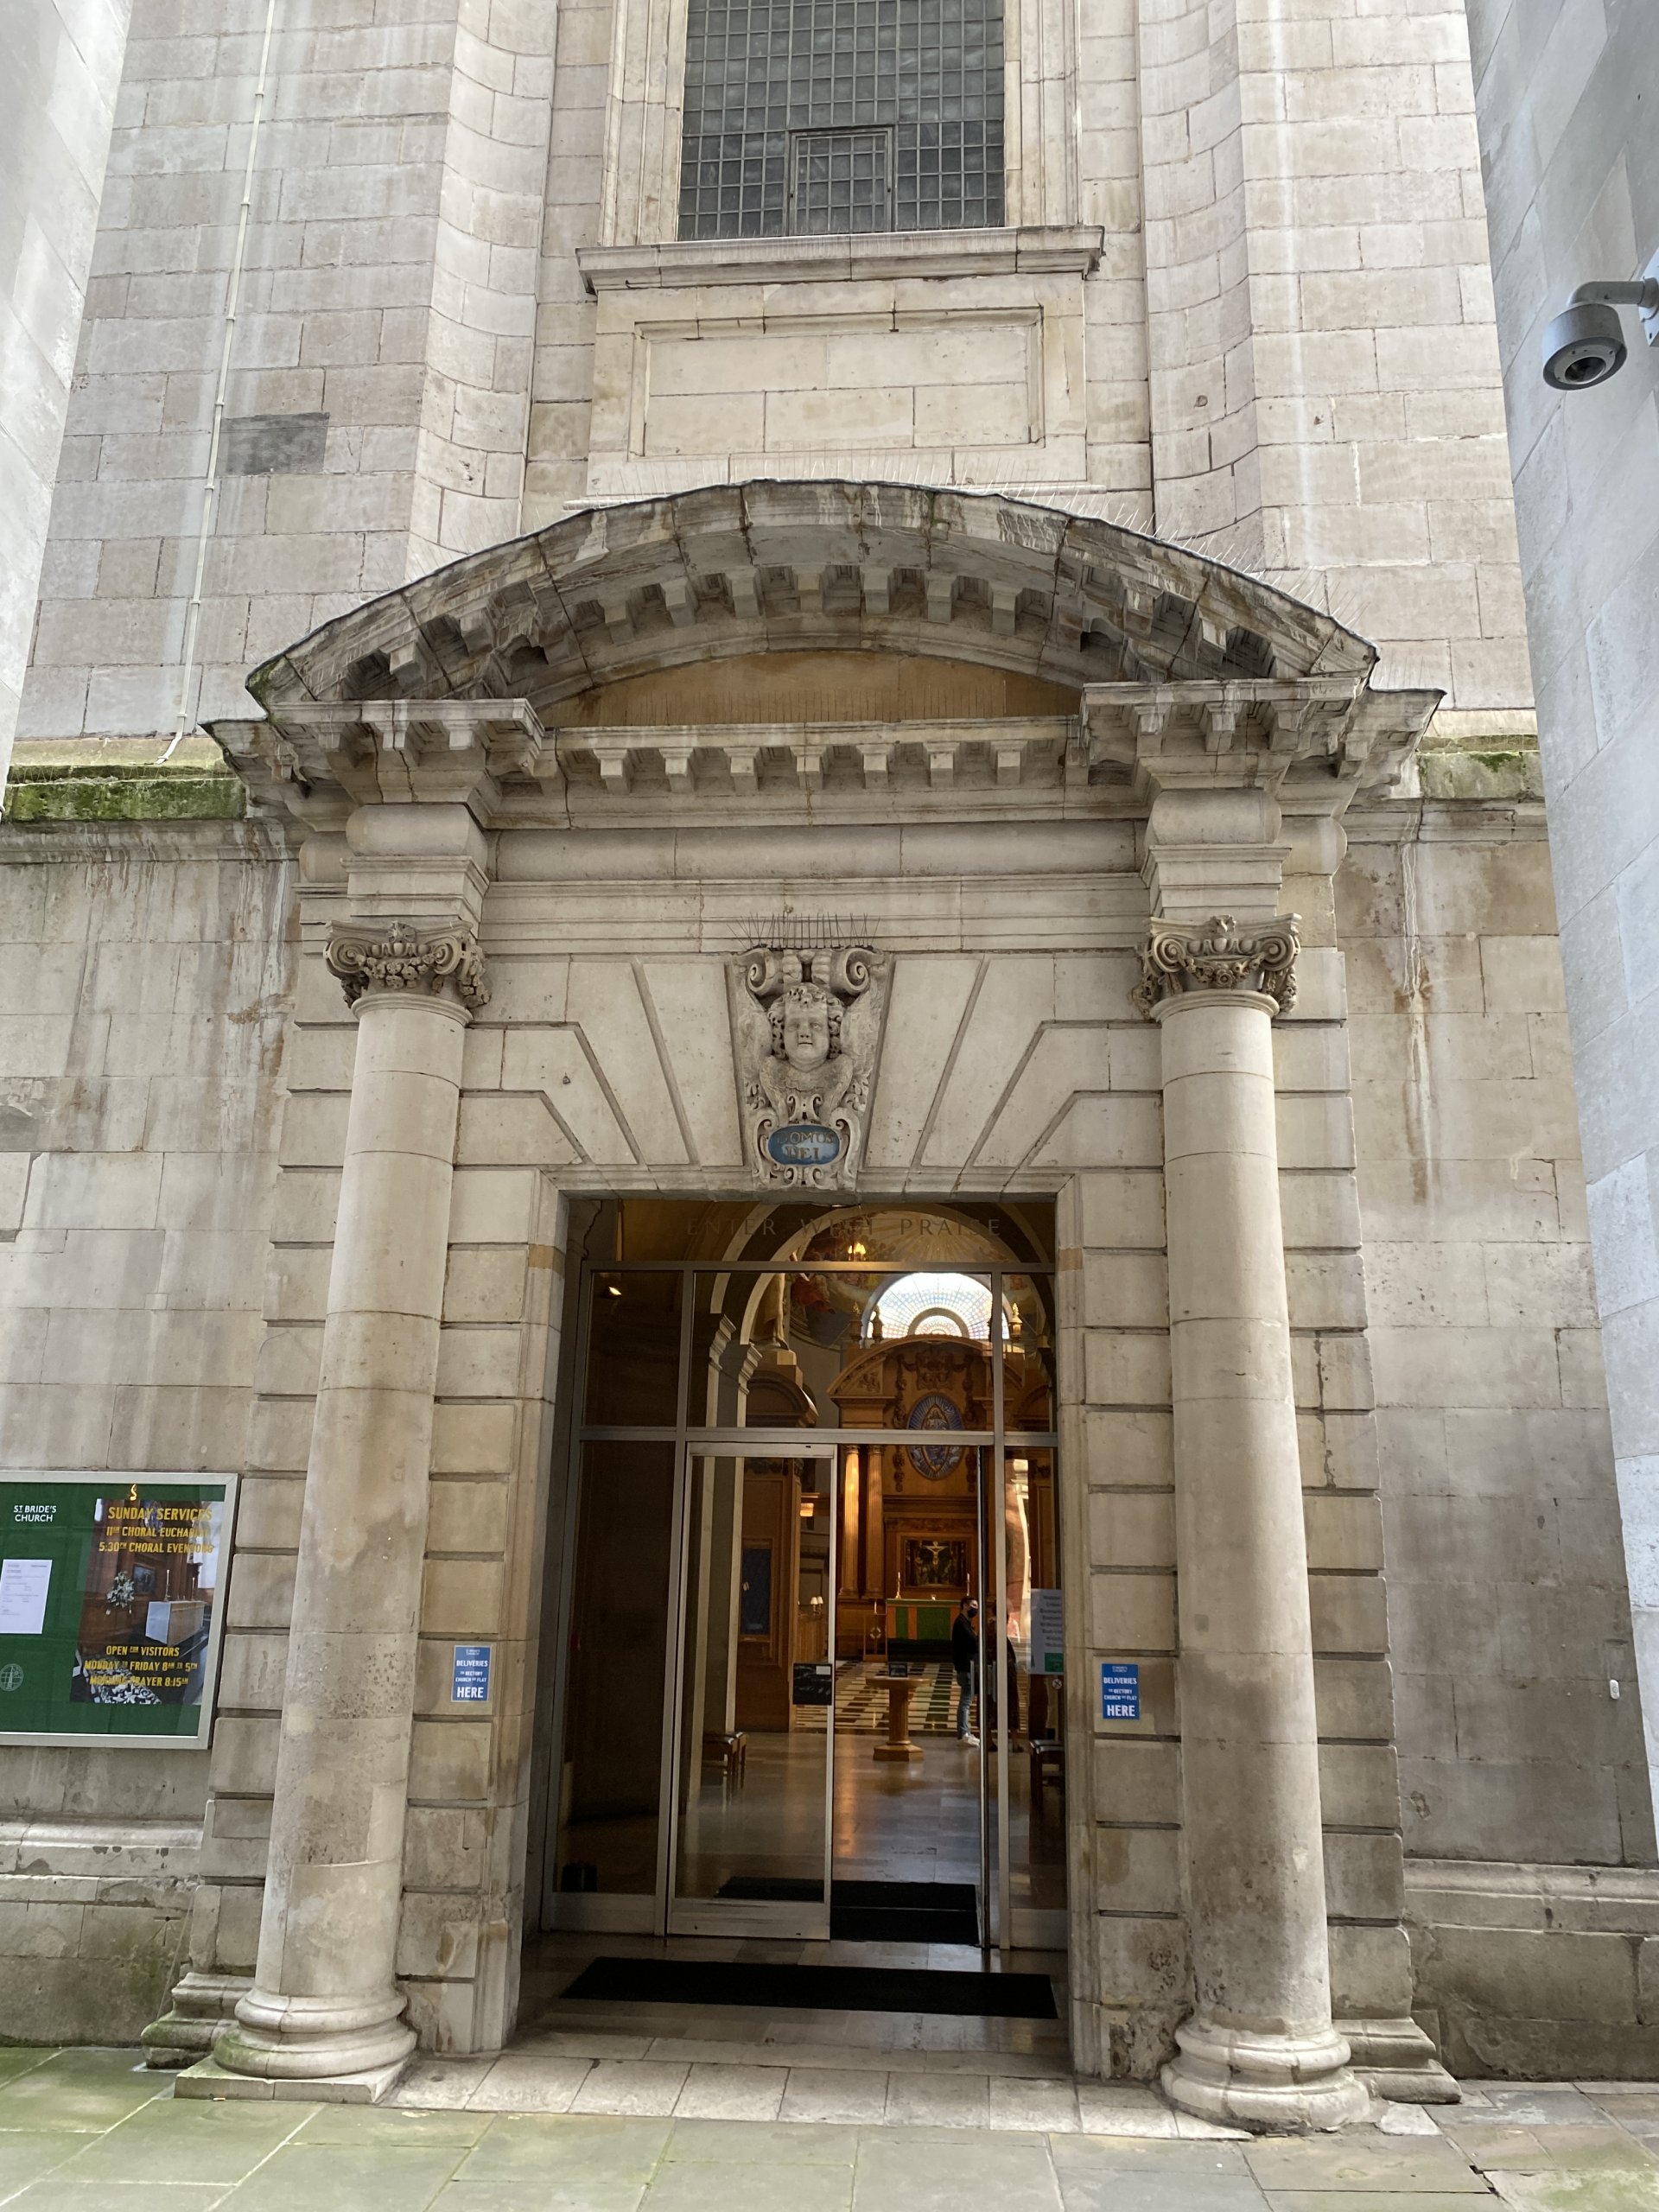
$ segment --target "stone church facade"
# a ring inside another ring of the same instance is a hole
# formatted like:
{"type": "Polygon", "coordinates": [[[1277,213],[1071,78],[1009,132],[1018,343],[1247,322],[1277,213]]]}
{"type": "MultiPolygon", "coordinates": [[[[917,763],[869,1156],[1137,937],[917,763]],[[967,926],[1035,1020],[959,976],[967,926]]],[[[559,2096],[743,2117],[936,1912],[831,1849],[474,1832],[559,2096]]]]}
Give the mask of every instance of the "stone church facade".
{"type": "Polygon", "coordinates": [[[1137,1718],[1066,1706],[1065,1853],[1070,2036],[1082,2072],[1154,2079],[1189,2111],[1261,2126],[1342,2125],[1389,2096],[1453,2094],[1446,2072],[1651,2072],[1655,1846],[1533,730],[1462,12],[1234,4],[505,0],[137,0],[129,29],[0,851],[3,1469],[239,1478],[209,1747],[1,1743],[0,2031],[29,2037],[129,2033],[255,2092],[377,2094],[412,2051],[493,2051],[514,2033],[521,1950],[545,1922],[588,1294],[616,1210],[649,1200],[734,1224],[709,1259],[749,1254],[778,1203],[1050,1218],[1065,1679],[1138,1669],[1137,1718]],[[491,1653],[482,1700],[458,1696],[460,1646],[491,1653]]]}

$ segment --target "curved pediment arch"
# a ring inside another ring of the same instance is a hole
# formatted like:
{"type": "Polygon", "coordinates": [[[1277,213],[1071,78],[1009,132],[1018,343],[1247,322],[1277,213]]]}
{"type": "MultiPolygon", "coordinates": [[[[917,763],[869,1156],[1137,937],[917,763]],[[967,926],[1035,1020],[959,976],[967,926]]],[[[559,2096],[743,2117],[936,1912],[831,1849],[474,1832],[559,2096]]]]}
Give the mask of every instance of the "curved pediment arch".
{"type": "Polygon", "coordinates": [[[1374,648],[1329,617],[1237,569],[1129,529],[998,494],[873,482],[769,480],[692,491],[575,513],[540,531],[469,556],[335,619],[253,671],[249,689],[274,717],[286,707],[388,698],[524,701],[547,725],[569,721],[582,696],[694,664],[759,653],[891,652],[994,670],[1077,696],[1088,683],[1159,684],[1326,677],[1363,687],[1376,660],[1374,648]]]}

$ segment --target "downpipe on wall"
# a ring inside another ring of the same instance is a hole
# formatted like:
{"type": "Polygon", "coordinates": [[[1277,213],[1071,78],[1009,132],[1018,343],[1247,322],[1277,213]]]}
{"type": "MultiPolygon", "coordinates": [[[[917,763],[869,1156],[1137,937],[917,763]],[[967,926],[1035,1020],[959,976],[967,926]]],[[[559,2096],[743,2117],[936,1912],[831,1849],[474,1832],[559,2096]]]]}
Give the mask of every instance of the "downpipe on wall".
{"type": "Polygon", "coordinates": [[[267,0],[260,57],[252,103],[246,161],[225,304],[220,357],[212,416],[210,440],[191,597],[188,603],[182,645],[179,697],[173,734],[159,759],[168,762],[189,731],[195,715],[192,691],[198,674],[198,650],[207,561],[216,529],[221,479],[220,461],[224,419],[232,364],[241,282],[245,269],[257,156],[268,95],[270,55],[281,0],[267,0]]]}

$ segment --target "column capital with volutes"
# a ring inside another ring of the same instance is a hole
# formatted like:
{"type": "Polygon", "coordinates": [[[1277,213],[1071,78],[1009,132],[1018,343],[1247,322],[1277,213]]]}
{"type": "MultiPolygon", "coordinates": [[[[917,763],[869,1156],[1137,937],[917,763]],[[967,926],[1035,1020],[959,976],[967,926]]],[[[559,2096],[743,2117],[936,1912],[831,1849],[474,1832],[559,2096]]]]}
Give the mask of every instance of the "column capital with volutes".
{"type": "Polygon", "coordinates": [[[1154,918],[1149,922],[1141,980],[1131,994],[1131,1001],[1146,1020],[1156,1019],[1170,1004],[1192,994],[1235,995],[1268,1001],[1277,1014],[1287,1013],[1295,1001],[1295,971],[1300,946],[1300,920],[1295,914],[1280,914],[1268,922],[1241,926],[1230,914],[1217,914],[1197,925],[1154,918]]]}
{"type": "Polygon", "coordinates": [[[470,922],[461,918],[435,928],[429,921],[346,921],[334,925],[325,952],[327,966],[340,982],[347,1006],[354,1009],[372,995],[405,998],[465,1021],[488,1004],[491,993],[476,933],[470,922]]]}

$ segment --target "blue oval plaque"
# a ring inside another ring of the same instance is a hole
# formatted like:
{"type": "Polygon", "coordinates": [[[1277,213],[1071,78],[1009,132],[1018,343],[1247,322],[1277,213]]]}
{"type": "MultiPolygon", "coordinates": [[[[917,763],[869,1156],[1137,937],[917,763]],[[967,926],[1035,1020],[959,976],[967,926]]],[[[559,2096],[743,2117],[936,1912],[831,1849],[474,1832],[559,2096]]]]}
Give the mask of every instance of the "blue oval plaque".
{"type": "Polygon", "coordinates": [[[810,1123],[792,1123],[773,1128],[766,1136],[766,1146],[769,1156],[779,1165],[791,1166],[820,1166],[830,1165],[839,1158],[842,1147],[839,1134],[824,1125],[810,1123]]]}
{"type": "MultiPolygon", "coordinates": [[[[912,1431],[933,1432],[960,1430],[963,1425],[962,1412],[951,1400],[940,1393],[931,1393],[920,1398],[912,1410],[907,1425],[912,1431]]],[[[918,1472],[929,1481],[941,1481],[954,1472],[963,1459],[963,1449],[948,1446],[912,1444],[906,1451],[918,1472]]]]}

